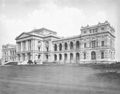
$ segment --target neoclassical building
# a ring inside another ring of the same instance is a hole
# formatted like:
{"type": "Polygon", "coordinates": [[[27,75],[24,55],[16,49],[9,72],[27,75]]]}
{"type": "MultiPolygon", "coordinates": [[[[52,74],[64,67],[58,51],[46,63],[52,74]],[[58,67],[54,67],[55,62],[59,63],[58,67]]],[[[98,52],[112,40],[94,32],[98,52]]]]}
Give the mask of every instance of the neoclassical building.
{"type": "Polygon", "coordinates": [[[110,63],[114,62],[115,58],[115,49],[114,45],[115,41],[115,32],[114,28],[110,25],[108,21],[103,22],[105,23],[99,23],[96,25],[90,26],[88,25],[84,27],[81,27],[80,32],[81,30],[81,34],[77,36],[73,36],[68,38],[64,38],[58,37],[56,32],[45,28],[37,29],[33,30],[29,32],[24,32],[17,37],[16,36],[17,50],[17,58],[18,62],[22,63],[26,63],[28,60],[37,61],[37,63],[49,62],[53,62],[62,64],[67,63],[110,63]]]}
{"type": "Polygon", "coordinates": [[[7,45],[3,45],[2,48],[2,65],[3,65],[10,62],[16,62],[16,45],[10,44],[5,44],[7,45]]]}

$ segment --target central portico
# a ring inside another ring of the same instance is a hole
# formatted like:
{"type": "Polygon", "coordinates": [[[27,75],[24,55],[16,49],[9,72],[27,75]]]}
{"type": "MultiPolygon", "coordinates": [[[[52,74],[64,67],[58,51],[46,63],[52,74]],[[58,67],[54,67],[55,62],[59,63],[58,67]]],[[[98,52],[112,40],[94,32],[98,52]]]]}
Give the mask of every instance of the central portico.
{"type": "Polygon", "coordinates": [[[52,40],[59,39],[59,37],[56,37],[56,32],[49,30],[45,28],[40,28],[42,29],[36,29],[30,32],[24,32],[21,34],[16,38],[17,48],[17,59],[19,63],[23,63],[25,64],[29,61],[27,60],[32,60],[33,62],[36,61],[38,63],[46,62],[49,61],[49,62],[54,60],[52,58],[52,57],[51,53],[52,54],[51,52],[53,48],[52,45],[52,40]]]}

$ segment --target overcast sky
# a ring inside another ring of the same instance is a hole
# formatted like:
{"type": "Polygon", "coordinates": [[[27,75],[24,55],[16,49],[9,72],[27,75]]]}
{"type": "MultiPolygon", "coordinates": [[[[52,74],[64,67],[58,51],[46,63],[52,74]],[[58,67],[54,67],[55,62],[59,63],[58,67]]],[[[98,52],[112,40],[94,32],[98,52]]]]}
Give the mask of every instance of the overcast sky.
{"type": "MultiPolygon", "coordinates": [[[[79,35],[81,26],[86,26],[87,24],[92,25],[96,24],[99,22],[103,22],[106,20],[108,20],[113,27],[115,28],[116,32],[116,59],[119,59],[120,61],[119,55],[120,57],[120,45],[119,41],[120,39],[119,34],[120,36],[120,31],[119,24],[120,26],[119,15],[119,10],[120,0],[0,0],[0,49],[1,49],[3,44],[12,43],[10,44],[15,44],[15,40],[16,36],[17,36],[23,32],[27,32],[33,29],[37,29],[43,27],[50,29],[57,32],[59,36],[64,36],[64,37],[68,36],[79,35]]],[[[1,57],[1,52],[0,55],[1,57]]]]}

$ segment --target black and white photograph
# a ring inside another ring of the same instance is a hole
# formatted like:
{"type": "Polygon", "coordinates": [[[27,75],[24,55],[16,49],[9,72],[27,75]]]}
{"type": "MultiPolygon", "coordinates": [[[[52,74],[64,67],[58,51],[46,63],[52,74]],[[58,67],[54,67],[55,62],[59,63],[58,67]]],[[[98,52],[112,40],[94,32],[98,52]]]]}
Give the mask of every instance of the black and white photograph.
{"type": "Polygon", "coordinates": [[[120,0],[0,0],[0,94],[120,94],[120,0]]]}

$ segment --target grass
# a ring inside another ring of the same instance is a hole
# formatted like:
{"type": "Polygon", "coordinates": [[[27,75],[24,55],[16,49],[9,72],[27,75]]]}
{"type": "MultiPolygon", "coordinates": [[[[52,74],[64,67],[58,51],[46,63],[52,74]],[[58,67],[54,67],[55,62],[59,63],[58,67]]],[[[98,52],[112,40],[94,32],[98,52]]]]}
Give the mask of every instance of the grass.
{"type": "Polygon", "coordinates": [[[90,63],[92,64],[81,64],[78,66],[89,67],[90,67],[94,69],[109,69],[107,70],[114,69],[118,69],[119,71],[120,67],[120,63],[116,63],[108,64],[96,64],[92,63],[94,64],[90,63]]]}
{"type": "Polygon", "coordinates": [[[56,65],[58,64],[48,65],[44,64],[42,65],[31,65],[11,66],[6,66],[8,67],[2,66],[0,68],[0,94],[120,94],[120,86],[119,88],[120,82],[120,73],[113,71],[100,71],[103,70],[115,70],[113,69],[119,70],[120,66],[120,64],[84,64],[76,65],[78,64],[72,65],[66,64],[56,65]]]}
{"type": "Polygon", "coordinates": [[[120,86],[120,73],[114,72],[106,72],[102,73],[96,73],[95,76],[96,76],[98,80],[102,80],[106,82],[112,83],[113,81],[115,84],[119,84],[120,86]]]}

